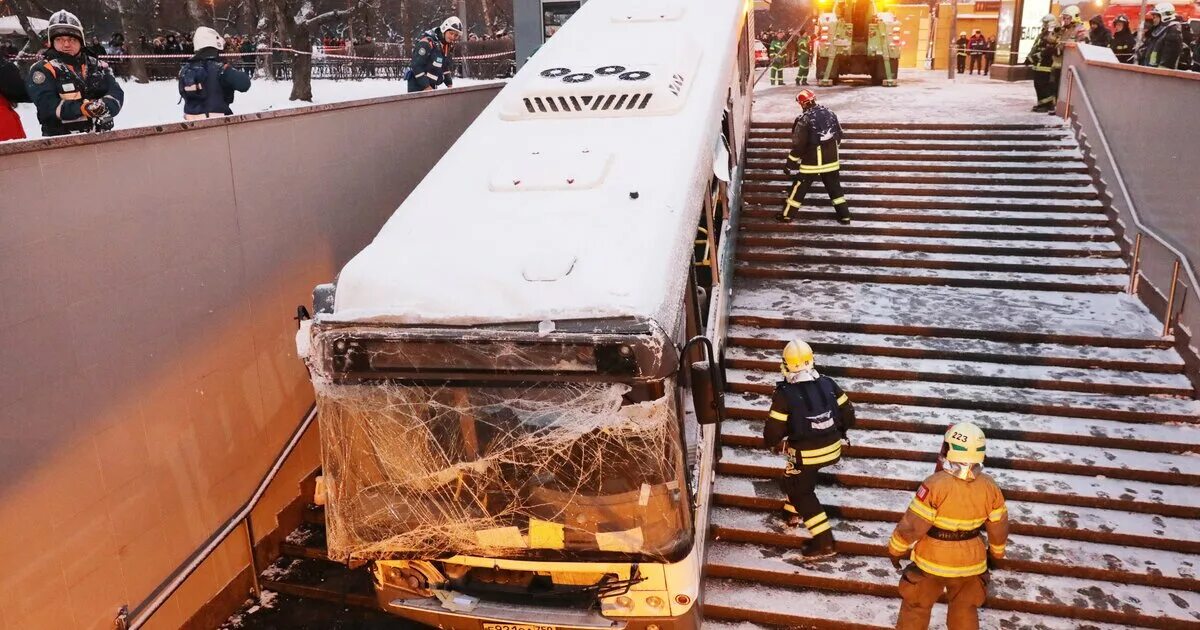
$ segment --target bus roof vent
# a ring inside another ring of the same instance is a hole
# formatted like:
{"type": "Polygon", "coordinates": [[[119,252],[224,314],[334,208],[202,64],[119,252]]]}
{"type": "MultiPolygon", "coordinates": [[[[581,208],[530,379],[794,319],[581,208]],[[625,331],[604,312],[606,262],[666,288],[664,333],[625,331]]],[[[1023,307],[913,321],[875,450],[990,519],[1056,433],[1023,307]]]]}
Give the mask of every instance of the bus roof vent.
{"type": "Polygon", "coordinates": [[[664,63],[625,62],[612,59],[599,59],[593,62],[572,63],[545,67],[520,82],[520,88],[505,102],[501,115],[504,120],[534,120],[552,118],[615,117],[666,115],[678,112],[685,103],[698,66],[699,55],[694,47],[686,46],[664,63]]]}
{"type": "Polygon", "coordinates": [[[682,18],[685,12],[685,5],[680,2],[668,0],[625,0],[614,3],[612,21],[618,23],[655,22],[663,22],[676,21],[682,18]]]}

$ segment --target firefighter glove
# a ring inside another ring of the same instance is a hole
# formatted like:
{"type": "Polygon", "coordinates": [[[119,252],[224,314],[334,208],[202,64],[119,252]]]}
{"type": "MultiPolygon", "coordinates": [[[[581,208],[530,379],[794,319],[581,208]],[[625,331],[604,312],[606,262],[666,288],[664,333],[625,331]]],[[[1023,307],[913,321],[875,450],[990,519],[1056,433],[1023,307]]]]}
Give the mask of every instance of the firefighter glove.
{"type": "Polygon", "coordinates": [[[82,108],[85,114],[89,118],[98,118],[103,116],[108,112],[107,107],[102,100],[88,100],[83,103],[82,108]]]}
{"type": "Polygon", "coordinates": [[[890,556],[890,558],[892,565],[896,570],[901,571],[903,570],[901,563],[901,558],[897,556],[890,556]]]}

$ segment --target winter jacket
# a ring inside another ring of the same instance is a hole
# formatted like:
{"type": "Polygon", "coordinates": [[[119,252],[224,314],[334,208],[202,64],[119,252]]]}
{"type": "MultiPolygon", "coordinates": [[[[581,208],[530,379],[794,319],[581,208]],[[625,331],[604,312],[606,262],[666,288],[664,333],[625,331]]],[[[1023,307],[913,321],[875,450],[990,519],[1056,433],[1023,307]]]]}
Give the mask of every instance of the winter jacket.
{"type": "Polygon", "coordinates": [[[1142,47],[1139,52],[1139,65],[1172,69],[1176,68],[1182,46],[1182,26],[1176,21],[1163,22],[1152,28],[1148,33],[1142,47]]]}
{"type": "Polygon", "coordinates": [[[1004,558],[1009,529],[1006,503],[1001,491],[991,477],[981,473],[971,480],[963,480],[944,471],[938,471],[923,481],[895,529],[889,543],[889,555],[902,557],[912,550],[912,561],[926,573],[942,577],[966,577],[987,572],[987,557],[1004,558]],[[985,530],[988,538],[986,546],[981,537],[970,532],[985,530]]]}
{"type": "Polygon", "coordinates": [[[1088,43],[1094,45],[1108,48],[1113,40],[1113,34],[1102,24],[1093,27],[1088,34],[1088,43]]]}
{"type": "Polygon", "coordinates": [[[252,84],[248,74],[220,60],[216,49],[210,47],[202,49],[186,63],[190,65],[204,65],[207,71],[202,98],[194,98],[184,97],[184,110],[185,118],[192,119],[208,117],[214,115],[226,116],[234,114],[229,106],[233,103],[236,92],[247,92],[252,84]]]}
{"type": "Polygon", "coordinates": [[[976,35],[973,34],[968,41],[967,47],[971,52],[973,54],[981,54],[987,50],[987,39],[982,34],[976,35]]]}
{"type": "Polygon", "coordinates": [[[84,110],[84,105],[90,101],[103,101],[109,115],[116,116],[123,106],[124,93],[107,64],[89,55],[68,56],[49,48],[43,58],[32,65],[26,82],[26,86],[30,99],[37,107],[38,117],[44,136],[65,135],[74,132],[91,132],[95,123],[84,110]]]}
{"type": "Polygon", "coordinates": [[[451,44],[443,40],[441,34],[436,30],[429,30],[419,39],[413,53],[408,75],[409,92],[422,91],[430,87],[441,85],[452,88],[455,66],[451,51],[451,44]]]}
{"type": "Polygon", "coordinates": [[[764,425],[764,442],[767,448],[773,448],[786,438],[788,443],[788,470],[796,470],[806,467],[823,467],[836,463],[841,456],[840,443],[854,423],[854,409],[846,394],[833,380],[826,376],[818,376],[814,379],[793,383],[782,381],[777,384],[768,418],[764,425]]]}
{"type": "Polygon", "coordinates": [[[20,118],[15,109],[16,103],[30,101],[23,81],[16,65],[11,61],[0,59],[0,141],[22,139],[26,137],[20,118]]]}
{"type": "Polygon", "coordinates": [[[1135,57],[1136,37],[1127,27],[1116,31],[1112,36],[1112,40],[1109,46],[1119,61],[1123,63],[1135,63],[1135,57]]]}
{"type": "Polygon", "coordinates": [[[788,170],[797,170],[802,174],[818,174],[839,170],[838,146],[843,135],[837,116],[823,105],[815,104],[795,119],[792,134],[792,149],[788,157],[788,170]]]}

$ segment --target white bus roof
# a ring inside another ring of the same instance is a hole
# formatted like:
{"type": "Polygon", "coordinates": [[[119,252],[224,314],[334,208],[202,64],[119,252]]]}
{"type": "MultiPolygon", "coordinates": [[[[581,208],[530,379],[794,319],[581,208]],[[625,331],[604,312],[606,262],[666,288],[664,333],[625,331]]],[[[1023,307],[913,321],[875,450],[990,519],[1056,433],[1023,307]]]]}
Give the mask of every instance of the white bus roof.
{"type": "Polygon", "coordinates": [[[737,0],[648,1],[644,0],[594,0],[588,3],[535,55],[475,121],[384,226],[373,242],[348,263],[338,278],[334,313],[324,320],[461,325],[469,324],[622,317],[651,318],[668,325],[676,318],[700,210],[695,197],[712,179],[712,160],[746,4],[737,0]]]}

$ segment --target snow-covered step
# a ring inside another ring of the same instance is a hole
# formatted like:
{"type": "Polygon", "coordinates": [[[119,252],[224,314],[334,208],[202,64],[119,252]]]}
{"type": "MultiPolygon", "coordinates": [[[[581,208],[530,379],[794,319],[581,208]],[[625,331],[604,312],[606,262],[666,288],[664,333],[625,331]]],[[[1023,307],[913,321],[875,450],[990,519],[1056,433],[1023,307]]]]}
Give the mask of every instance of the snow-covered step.
{"type": "MultiPolygon", "coordinates": [[[[858,163],[853,165],[847,164],[842,167],[840,178],[842,182],[866,182],[870,183],[889,182],[906,182],[935,184],[972,185],[978,184],[987,185],[1017,185],[1031,187],[1041,187],[1088,188],[1094,190],[1092,178],[1087,174],[1079,172],[1028,173],[998,172],[983,170],[976,172],[948,172],[910,171],[899,168],[873,170],[872,163],[858,163]]],[[[748,169],[745,174],[746,181],[786,181],[785,176],[779,167],[763,169],[748,169]]]]}
{"type": "MultiPolygon", "coordinates": [[[[1181,422],[1195,423],[1200,416],[1200,401],[1166,396],[1129,396],[1018,387],[977,385],[906,380],[893,380],[840,377],[837,382],[855,399],[866,402],[904,404],[951,408],[1018,412],[1150,423],[1181,422]]],[[[734,392],[772,394],[779,373],[732,369],[726,369],[727,389],[734,392]]]]}
{"type": "MultiPolygon", "coordinates": [[[[1076,146],[1073,139],[1051,138],[1031,140],[959,139],[884,139],[855,137],[851,136],[842,140],[839,150],[879,150],[883,149],[941,151],[961,151],[984,152],[991,151],[1014,152],[1039,152],[1065,150],[1076,146]]],[[[760,149],[790,151],[792,145],[790,139],[764,138],[752,137],[748,143],[748,149],[760,149]]]]}
{"type": "Polygon", "coordinates": [[[1124,294],[1092,294],[857,283],[742,278],[736,281],[730,323],[853,332],[962,337],[1013,342],[1092,343],[1108,347],[1169,347],[1171,342],[1160,337],[1161,325],[1134,297],[1124,294]]]}
{"type": "MultiPolygon", "coordinates": [[[[1021,130],[1040,131],[1066,130],[1066,126],[1061,122],[1053,120],[1038,123],[1024,122],[962,122],[939,120],[935,122],[909,121],[859,121],[849,120],[840,124],[845,130],[951,130],[981,133],[985,132],[1021,130]]],[[[783,119],[773,120],[755,119],[751,124],[751,130],[768,130],[791,129],[795,120],[790,116],[783,119]]]]}
{"type": "MultiPolygon", "coordinates": [[[[1062,576],[1039,576],[1037,580],[1020,579],[1021,573],[997,570],[990,581],[988,607],[998,610],[1008,610],[1077,618],[1086,620],[1174,630],[1200,622],[1200,594],[1184,590],[1116,583],[1062,576]]],[[[716,542],[710,549],[707,561],[708,575],[713,578],[750,579],[780,585],[829,589],[873,595],[895,595],[899,575],[886,558],[866,556],[844,556],[825,562],[807,564],[786,558],[786,549],[770,546],[716,542]]]]}
{"type": "MultiPolygon", "coordinates": [[[[1200,504],[1195,503],[1195,489],[1184,486],[1170,486],[1133,480],[1110,479],[1105,477],[994,468],[989,468],[988,472],[1005,492],[1006,496],[1018,500],[1136,512],[1184,518],[1200,518],[1200,504]]],[[[915,490],[918,484],[933,472],[933,463],[879,458],[845,458],[838,465],[822,470],[843,485],[915,490]]],[[[769,478],[781,476],[785,462],[784,456],[766,450],[724,445],[719,465],[720,473],[769,478]]]]}
{"type": "MultiPolygon", "coordinates": [[[[1072,138],[1066,128],[1050,128],[1035,130],[989,130],[985,132],[968,130],[922,129],[905,130],[893,129],[853,129],[843,128],[844,138],[863,139],[928,140],[1037,140],[1062,140],[1072,138]]],[[[786,129],[753,129],[750,136],[751,139],[791,139],[791,128],[786,129]]]]}
{"type": "MultiPolygon", "coordinates": [[[[851,354],[823,353],[817,359],[817,369],[831,376],[867,379],[914,380],[971,384],[1130,395],[1166,394],[1184,397],[1191,396],[1193,388],[1186,375],[1093,368],[1071,368],[943,359],[914,358],[851,354]]],[[[760,372],[772,379],[778,376],[779,348],[757,348],[731,347],[726,350],[726,366],[760,372]]]]}
{"type": "MultiPolygon", "coordinates": [[[[1071,576],[1188,590],[1200,590],[1200,556],[1180,552],[1137,549],[1109,544],[1074,541],[1067,543],[1057,539],[1025,535],[1011,537],[1001,567],[1011,572],[1029,572],[1032,580],[1037,575],[1071,576]]],[[[781,527],[782,515],[777,511],[757,511],[732,507],[717,507],[711,515],[715,538],[722,541],[782,546],[788,548],[800,548],[809,537],[805,528],[781,527]]],[[[840,552],[861,555],[886,556],[889,538],[895,526],[893,521],[852,520],[835,517],[831,519],[840,552]]]]}
{"type": "MultiPolygon", "coordinates": [[[[1088,174],[1088,166],[1082,161],[1047,161],[1031,160],[1015,162],[986,162],[963,160],[950,162],[913,159],[899,159],[887,155],[874,159],[866,159],[861,156],[852,162],[842,162],[842,171],[847,174],[859,171],[891,171],[902,172],[991,174],[998,175],[1012,174],[1023,176],[1029,175],[1088,174]]],[[[779,161],[761,159],[747,163],[747,168],[758,171],[778,170],[782,168],[779,161]]]]}
{"type": "Polygon", "coordinates": [[[1110,229],[1105,227],[1027,226],[1000,224],[927,223],[923,222],[876,221],[856,220],[850,225],[835,223],[833,211],[829,211],[826,218],[815,218],[799,217],[786,224],[770,221],[746,221],[741,224],[741,230],[759,233],[818,232],[836,234],[883,235],[952,238],[982,238],[1001,239],[1006,238],[1041,241],[1112,241],[1115,237],[1110,229]]]}
{"type": "MultiPolygon", "coordinates": [[[[1053,444],[1029,440],[1012,441],[993,437],[987,443],[989,469],[1010,469],[1083,475],[1097,474],[1116,479],[1127,479],[1178,486],[1184,484],[1200,485],[1200,458],[1192,454],[1176,454],[1125,449],[1053,444]]],[[[939,434],[857,429],[851,432],[852,445],[843,449],[844,456],[887,458],[933,463],[944,439],[939,434]]],[[[723,444],[748,448],[762,448],[764,413],[755,419],[727,419],[722,423],[721,440],[723,444]]]]}
{"type": "Polygon", "coordinates": [[[788,279],[812,279],[842,281],[856,281],[916,285],[928,285],[987,288],[1006,288],[1032,290],[1091,292],[1117,292],[1125,289],[1126,275],[1119,273],[1093,274],[1089,275],[1044,273],[1033,271],[1001,271],[891,266],[876,266],[861,264],[810,263],[806,264],[781,263],[744,262],[737,265],[737,276],[788,279]]]}
{"type": "MultiPolygon", "coordinates": [[[[1091,211],[1076,211],[1068,209],[1056,209],[1049,211],[979,209],[961,208],[904,208],[865,207],[852,210],[855,221],[923,223],[968,223],[1002,225],[1100,227],[1107,227],[1108,219],[1104,214],[1091,211]]],[[[781,208],[766,206],[748,206],[743,210],[742,223],[758,223],[766,220],[775,221],[781,208]]],[[[791,215],[797,219],[816,219],[827,220],[834,216],[830,207],[806,205],[792,210],[791,215]]]]}
{"type": "MultiPolygon", "coordinates": [[[[871,629],[888,630],[894,627],[899,607],[899,600],[891,597],[769,585],[729,579],[707,578],[704,583],[705,630],[759,630],[766,627],[871,629]]],[[[980,627],[985,629],[1026,630],[1127,630],[1130,626],[1082,621],[1077,619],[999,610],[984,606],[979,611],[980,627]]],[[[933,606],[930,630],[946,630],[946,605],[939,603],[933,606]]]]}
{"type": "Polygon", "coordinates": [[[1023,365],[1050,365],[1062,367],[1097,368],[1174,373],[1182,373],[1184,364],[1181,357],[1174,350],[1161,348],[1122,348],[1091,345],[1039,344],[1010,343],[975,339],[877,334],[770,327],[765,328],[735,324],[727,330],[728,343],[733,346],[743,346],[779,351],[791,340],[799,338],[810,344],[818,352],[818,361],[826,353],[856,354],[989,362],[1023,365]]]}
{"type": "MultiPolygon", "coordinates": [[[[1023,413],[941,408],[909,405],[868,403],[856,400],[854,405],[859,428],[896,431],[919,432],[941,435],[949,425],[959,422],[970,422],[980,426],[991,439],[1000,439],[1109,448],[1121,448],[1163,453],[1200,453],[1200,423],[1138,424],[1109,420],[1078,418],[1023,413]]],[[[759,420],[769,411],[769,397],[761,394],[725,393],[726,419],[759,420]]]]}
{"type": "Polygon", "coordinates": [[[757,262],[768,262],[862,264],[868,265],[999,271],[1034,271],[1045,273],[1089,274],[1094,273],[1125,273],[1128,269],[1124,261],[1116,258],[1048,258],[1032,256],[965,254],[893,250],[863,250],[839,248],[837,243],[832,242],[819,246],[780,246],[746,245],[738,248],[737,257],[738,261],[757,262]]]}
{"type": "MultiPolygon", "coordinates": [[[[924,183],[914,182],[892,183],[877,181],[861,181],[853,180],[842,180],[842,187],[847,195],[871,194],[879,195],[985,197],[1008,198],[1067,199],[1093,200],[1098,198],[1098,193],[1092,188],[1073,186],[972,185],[968,187],[955,183],[924,183]]],[[[749,182],[743,185],[744,194],[779,193],[785,195],[790,192],[791,180],[780,173],[774,179],[749,182]]],[[[827,195],[824,185],[815,182],[808,194],[827,195]]]]}
{"type": "MultiPolygon", "coordinates": [[[[1004,488],[1013,537],[1032,536],[1135,547],[1192,554],[1200,554],[1200,520],[1084,506],[1064,506],[1051,503],[1014,499],[1004,488]]],[[[913,495],[913,489],[821,484],[816,492],[823,506],[839,518],[896,522],[907,509],[913,495]]],[[[714,501],[719,505],[771,512],[780,511],[784,498],[776,480],[728,475],[718,477],[714,486],[714,501]]],[[[924,474],[931,472],[928,466],[924,474]]]]}
{"type": "MultiPolygon", "coordinates": [[[[957,150],[884,149],[847,149],[839,151],[839,159],[850,162],[864,160],[900,160],[1005,162],[1021,162],[1032,159],[1038,161],[1076,161],[1082,159],[1082,155],[1077,149],[1036,151],[987,151],[957,150]]],[[[783,163],[789,152],[787,148],[769,149],[748,148],[746,152],[747,159],[753,163],[774,162],[783,163]]]]}
{"type": "MultiPolygon", "coordinates": [[[[785,231],[772,233],[762,232],[745,232],[739,235],[739,247],[789,247],[796,246],[819,247],[832,246],[847,249],[969,254],[998,255],[1042,256],[1049,258],[1096,257],[1120,258],[1120,247],[1113,241],[1038,241],[996,238],[947,238],[920,236],[901,236],[881,234],[851,234],[785,231]]],[[[828,208],[822,211],[832,214],[828,208]]]]}
{"type": "MultiPolygon", "coordinates": [[[[961,191],[947,190],[942,195],[935,191],[926,191],[921,194],[878,194],[869,186],[857,190],[847,186],[847,198],[851,208],[910,208],[961,210],[995,210],[1049,212],[1103,212],[1103,203],[1097,199],[1061,199],[1037,196],[1030,198],[1019,198],[1003,196],[962,196],[961,191]]],[[[765,191],[747,190],[743,198],[751,211],[768,210],[785,203],[787,192],[783,187],[771,188],[765,191]]],[[[817,192],[807,195],[805,201],[806,205],[821,207],[829,205],[829,197],[821,187],[814,187],[817,192]]]]}

